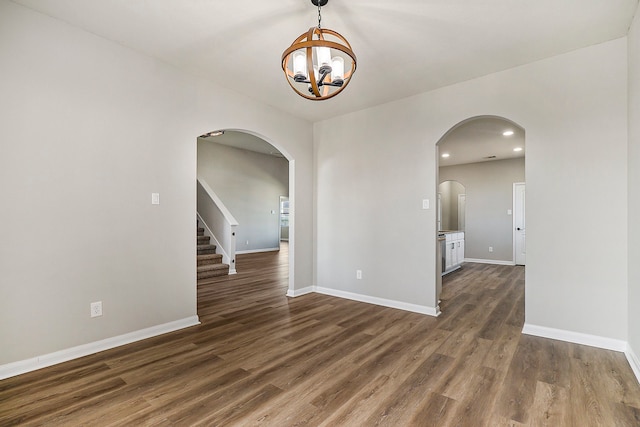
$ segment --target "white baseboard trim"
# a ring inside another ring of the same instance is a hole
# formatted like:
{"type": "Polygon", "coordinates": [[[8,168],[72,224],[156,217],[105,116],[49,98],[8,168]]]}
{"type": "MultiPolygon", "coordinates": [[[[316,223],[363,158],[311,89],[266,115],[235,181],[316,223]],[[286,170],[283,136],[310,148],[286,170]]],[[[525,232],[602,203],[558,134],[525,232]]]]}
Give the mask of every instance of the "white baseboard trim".
{"type": "Polygon", "coordinates": [[[466,258],[465,257],[464,262],[477,263],[486,264],[503,265],[512,266],[516,264],[512,261],[497,260],[481,259],[466,258]]]}
{"type": "Polygon", "coordinates": [[[15,376],[96,353],[134,342],[171,332],[200,324],[198,316],[197,315],[132,332],[98,341],[62,350],[28,359],[11,363],[0,365],[0,380],[15,376]]]}
{"type": "Polygon", "coordinates": [[[289,297],[298,297],[304,295],[309,294],[314,292],[314,287],[312,286],[311,286],[299,289],[288,289],[286,296],[289,297]]]}
{"type": "Polygon", "coordinates": [[[627,343],[626,349],[625,351],[625,355],[634,373],[639,384],[640,384],[640,360],[634,352],[630,345],[627,343]]]}
{"type": "Polygon", "coordinates": [[[392,308],[438,317],[441,313],[438,307],[432,307],[424,306],[398,301],[386,299],[365,295],[327,288],[321,287],[314,287],[314,291],[321,294],[367,303],[392,308]]]}
{"type": "Polygon", "coordinates": [[[626,341],[608,338],[599,336],[558,329],[534,325],[525,323],[522,332],[524,334],[559,340],[579,344],[615,351],[626,352],[628,347],[626,341]]]}
{"type": "Polygon", "coordinates": [[[258,253],[267,252],[278,251],[281,249],[278,247],[276,247],[274,248],[257,249],[251,250],[236,251],[236,254],[243,254],[258,253]]]}

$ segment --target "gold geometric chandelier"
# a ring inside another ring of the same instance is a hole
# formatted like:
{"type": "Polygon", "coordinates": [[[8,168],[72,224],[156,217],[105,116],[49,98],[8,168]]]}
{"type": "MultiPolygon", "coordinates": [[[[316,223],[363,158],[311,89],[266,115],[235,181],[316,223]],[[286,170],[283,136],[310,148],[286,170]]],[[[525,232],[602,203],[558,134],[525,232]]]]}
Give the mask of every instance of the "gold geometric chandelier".
{"type": "Polygon", "coordinates": [[[356,69],[356,57],[348,41],[337,32],[321,28],[321,7],[327,4],[328,0],[311,0],[312,4],[318,7],[318,26],[311,28],[296,39],[282,54],[282,67],[286,78],[291,87],[302,97],[312,100],[324,100],[334,97],[346,87],[356,69]],[[345,70],[345,63],[350,67],[345,70]]]}

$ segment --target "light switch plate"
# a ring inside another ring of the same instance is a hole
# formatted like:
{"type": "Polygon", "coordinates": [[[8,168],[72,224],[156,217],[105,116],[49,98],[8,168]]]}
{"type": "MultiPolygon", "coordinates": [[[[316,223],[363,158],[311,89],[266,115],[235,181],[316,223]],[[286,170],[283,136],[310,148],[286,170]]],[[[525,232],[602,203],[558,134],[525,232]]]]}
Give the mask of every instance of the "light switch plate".
{"type": "Polygon", "coordinates": [[[422,209],[429,209],[429,199],[423,199],[422,202],[422,209]]]}
{"type": "Polygon", "coordinates": [[[159,203],[159,193],[152,193],[151,202],[154,205],[158,205],[159,203]]]}

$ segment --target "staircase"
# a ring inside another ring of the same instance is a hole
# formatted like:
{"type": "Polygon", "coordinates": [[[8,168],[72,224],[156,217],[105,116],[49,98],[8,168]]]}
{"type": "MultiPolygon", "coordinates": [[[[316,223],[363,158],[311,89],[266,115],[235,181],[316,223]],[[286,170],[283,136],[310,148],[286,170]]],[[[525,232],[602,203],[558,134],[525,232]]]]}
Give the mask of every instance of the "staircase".
{"type": "Polygon", "coordinates": [[[222,263],[222,254],[216,254],[216,246],[211,244],[210,243],[210,237],[204,235],[204,228],[200,227],[198,223],[197,230],[197,280],[214,277],[228,275],[229,271],[229,265],[222,263]]]}

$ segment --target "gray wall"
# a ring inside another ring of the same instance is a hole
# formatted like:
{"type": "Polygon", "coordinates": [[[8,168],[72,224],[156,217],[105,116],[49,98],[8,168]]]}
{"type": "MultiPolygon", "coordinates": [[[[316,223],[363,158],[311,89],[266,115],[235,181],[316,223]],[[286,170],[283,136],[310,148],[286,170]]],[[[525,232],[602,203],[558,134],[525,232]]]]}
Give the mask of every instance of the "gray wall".
{"type": "MultiPolygon", "coordinates": [[[[196,136],[215,129],[251,130],[290,156],[296,166],[292,186],[296,217],[292,250],[295,261],[294,287],[308,287],[312,282],[312,125],[121,46],[10,2],[0,1],[0,62],[2,69],[0,108],[0,283],[0,364],[7,364],[196,316],[195,216],[196,136]],[[104,316],[92,319],[89,315],[89,303],[102,300],[104,316]],[[160,192],[160,205],[151,205],[151,192],[160,192]]],[[[289,91],[283,80],[283,92],[289,91]]]]}
{"type": "Polygon", "coordinates": [[[459,230],[458,215],[458,203],[459,195],[464,194],[466,190],[462,184],[454,180],[447,180],[440,183],[438,192],[441,196],[442,210],[442,219],[441,230],[459,230]]]}
{"type": "Polygon", "coordinates": [[[206,140],[198,139],[198,175],[203,177],[220,198],[239,224],[236,230],[236,248],[238,252],[279,248],[279,196],[288,196],[288,161],[282,158],[227,146],[206,140]]]}
{"type": "Polygon", "coordinates": [[[629,344],[636,356],[640,358],[640,262],[640,203],[640,15],[637,11],[628,39],[629,67],[628,77],[629,87],[629,148],[628,159],[629,181],[629,243],[628,247],[629,271],[629,294],[628,301],[629,323],[629,344]]]}
{"type": "Polygon", "coordinates": [[[525,158],[519,158],[444,167],[439,168],[439,181],[456,180],[466,187],[465,258],[500,261],[513,262],[513,215],[508,215],[507,210],[513,207],[513,182],[524,182],[525,176],[525,158]],[[493,247],[493,252],[488,252],[489,246],[493,247]]]}
{"type": "Polygon", "coordinates": [[[468,118],[489,115],[507,118],[525,129],[527,137],[527,223],[526,324],[622,340],[627,339],[627,259],[622,248],[621,253],[605,249],[627,247],[627,40],[622,38],[472,80],[314,124],[314,143],[316,172],[316,270],[318,286],[432,307],[436,306],[436,209],[422,210],[422,199],[429,199],[435,207],[437,184],[436,143],[454,126],[468,118]],[[363,270],[363,280],[356,280],[355,269],[363,270]],[[553,243],[561,241],[571,242],[571,249],[553,243]],[[622,227],[611,233],[611,224],[622,227]]]}

